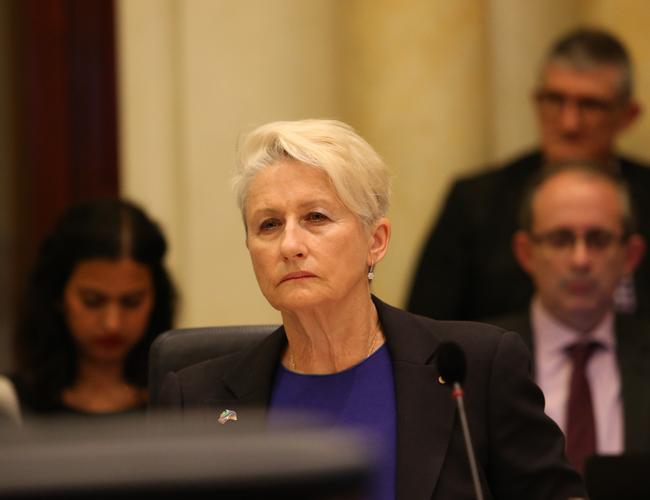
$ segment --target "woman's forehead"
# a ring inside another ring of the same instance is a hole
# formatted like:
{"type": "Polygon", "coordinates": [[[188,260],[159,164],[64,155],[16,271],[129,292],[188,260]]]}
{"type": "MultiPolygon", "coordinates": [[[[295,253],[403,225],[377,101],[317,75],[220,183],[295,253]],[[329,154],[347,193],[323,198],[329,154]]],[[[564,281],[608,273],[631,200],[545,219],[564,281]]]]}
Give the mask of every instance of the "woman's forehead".
{"type": "Polygon", "coordinates": [[[320,182],[329,183],[329,177],[324,169],[311,165],[302,162],[291,158],[287,158],[275,162],[261,169],[252,180],[251,185],[263,183],[271,179],[276,180],[292,180],[305,178],[311,182],[320,182]]]}
{"type": "Polygon", "coordinates": [[[255,210],[270,204],[284,204],[288,203],[305,205],[314,200],[341,203],[327,174],[321,169],[294,161],[289,162],[284,161],[269,166],[259,172],[252,181],[249,188],[246,204],[248,211],[255,210]]]}
{"type": "Polygon", "coordinates": [[[129,258],[116,259],[94,258],[80,261],[75,267],[68,281],[68,285],[105,290],[117,290],[146,287],[150,286],[152,281],[151,272],[147,266],[129,258]]]}

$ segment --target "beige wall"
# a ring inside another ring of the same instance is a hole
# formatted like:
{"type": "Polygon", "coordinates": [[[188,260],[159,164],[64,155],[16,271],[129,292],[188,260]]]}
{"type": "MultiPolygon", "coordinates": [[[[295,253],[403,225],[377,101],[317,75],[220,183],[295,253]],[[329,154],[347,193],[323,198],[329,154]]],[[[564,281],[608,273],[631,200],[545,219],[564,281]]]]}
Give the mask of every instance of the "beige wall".
{"type": "MultiPolygon", "coordinates": [[[[377,271],[376,292],[388,301],[402,306],[419,249],[453,176],[513,154],[535,142],[535,126],[529,99],[541,56],[554,36],[582,20],[610,27],[628,43],[638,66],[639,92],[644,103],[649,93],[650,54],[650,2],[611,0],[453,0],[118,0],[123,193],[143,203],[163,224],[172,243],[170,262],[184,297],[181,325],[273,322],[279,320],[257,290],[243,242],[242,226],[228,185],[239,133],[269,120],[314,117],[340,118],[353,124],[389,162],[394,173],[393,238],[389,254],[377,271]]],[[[645,118],[622,140],[622,149],[650,159],[650,124],[645,118]]]]}
{"type": "Polygon", "coordinates": [[[539,64],[552,41],[563,32],[571,28],[579,14],[577,4],[569,0],[531,0],[524,2],[517,0],[494,0],[489,2],[488,25],[489,67],[488,71],[489,89],[489,112],[487,126],[489,137],[489,160],[498,161],[512,156],[536,143],[536,128],[531,100],[531,90],[537,82],[539,64]]]}
{"type": "Polygon", "coordinates": [[[393,237],[388,254],[376,273],[375,292],[389,302],[402,305],[411,277],[411,270],[432,217],[447,189],[449,180],[457,173],[482,163],[487,154],[486,113],[486,47],[485,12],[482,1],[466,0],[450,2],[361,0],[347,3],[345,10],[345,68],[342,77],[346,115],[366,139],[377,148],[391,166],[394,176],[393,200],[390,214],[393,224],[393,237]]]}
{"type": "Polygon", "coordinates": [[[244,245],[242,224],[229,187],[236,143],[241,132],[265,121],[337,115],[336,23],[329,1],[267,0],[212,1],[208,0],[140,0],[118,2],[120,73],[123,194],[144,204],[163,224],[172,244],[170,262],[183,298],[181,325],[277,322],[279,317],[266,303],[257,288],[244,245]]]}

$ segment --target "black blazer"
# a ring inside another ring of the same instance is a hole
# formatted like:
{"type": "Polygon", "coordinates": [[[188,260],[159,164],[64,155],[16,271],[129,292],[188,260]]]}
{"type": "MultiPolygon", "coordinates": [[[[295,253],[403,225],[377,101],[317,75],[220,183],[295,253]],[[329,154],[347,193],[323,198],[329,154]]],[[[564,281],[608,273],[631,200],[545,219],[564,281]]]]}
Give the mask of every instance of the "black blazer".
{"type": "MultiPolygon", "coordinates": [[[[624,417],[624,446],[625,452],[650,452],[650,321],[626,315],[617,315],[615,323],[618,365],[620,370],[624,417]]],[[[523,340],[532,351],[534,347],[534,339],[529,314],[526,310],[489,321],[506,329],[515,330],[521,334],[523,340]]]]}
{"type": "MultiPolygon", "coordinates": [[[[453,340],[460,344],[467,356],[468,368],[465,386],[465,402],[482,484],[487,498],[510,499],[566,499],[573,496],[586,496],[579,475],[569,467],[564,457],[564,442],[560,429],[543,413],[543,396],[529,376],[530,357],[518,334],[479,323],[438,322],[401,311],[373,298],[387,341],[395,377],[397,423],[397,498],[401,500],[437,499],[472,499],[474,495],[459,421],[449,387],[440,383],[435,354],[442,341],[453,340]]],[[[211,407],[215,416],[225,408],[237,410],[249,406],[264,407],[268,405],[273,385],[273,377],[286,343],[283,327],[249,349],[198,364],[167,376],[155,406],[178,408],[211,407]]]]}
{"type": "MultiPolygon", "coordinates": [[[[526,308],[532,296],[533,290],[531,280],[519,267],[512,253],[511,239],[518,227],[518,213],[527,184],[544,163],[540,152],[536,151],[519,158],[501,168],[488,171],[459,180],[452,187],[438,219],[423,248],[418,265],[414,272],[412,287],[407,307],[409,311],[438,319],[475,320],[497,316],[526,308]]],[[[622,178],[627,181],[635,211],[639,220],[639,231],[650,243],[650,168],[622,157],[618,161],[622,178]]],[[[650,259],[644,259],[635,275],[635,286],[637,293],[638,311],[645,314],[650,313],[650,259]]]]}

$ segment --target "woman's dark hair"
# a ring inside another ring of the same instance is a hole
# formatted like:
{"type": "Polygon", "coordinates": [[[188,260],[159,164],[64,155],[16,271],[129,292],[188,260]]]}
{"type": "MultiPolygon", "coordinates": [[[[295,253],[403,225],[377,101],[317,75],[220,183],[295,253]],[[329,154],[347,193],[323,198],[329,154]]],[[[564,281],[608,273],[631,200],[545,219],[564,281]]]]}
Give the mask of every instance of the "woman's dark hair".
{"type": "Polygon", "coordinates": [[[17,374],[30,389],[36,402],[51,402],[59,400],[62,390],[74,382],[77,370],[77,351],[63,315],[63,291],[77,264],[85,260],[98,258],[111,259],[130,258],[150,269],[154,288],[154,302],[147,329],[143,337],[127,356],[125,367],[125,378],[132,384],[146,388],[147,380],[147,359],[149,346],[156,336],[172,327],[176,301],[176,293],[163,261],[168,246],[158,225],[149,218],[142,209],[130,202],[117,199],[102,199],[74,205],[66,211],[53,230],[41,244],[27,287],[25,300],[16,332],[15,347],[17,374]]]}

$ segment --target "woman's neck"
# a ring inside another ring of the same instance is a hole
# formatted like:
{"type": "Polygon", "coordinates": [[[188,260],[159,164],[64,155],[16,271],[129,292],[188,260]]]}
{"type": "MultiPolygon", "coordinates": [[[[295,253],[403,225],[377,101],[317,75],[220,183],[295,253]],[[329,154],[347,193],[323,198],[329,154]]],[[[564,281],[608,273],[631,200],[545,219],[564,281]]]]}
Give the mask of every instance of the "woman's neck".
{"type": "Polygon", "coordinates": [[[289,312],[283,312],[283,321],[289,344],[283,358],[284,366],[299,373],[324,374],[340,372],[357,364],[365,359],[383,344],[384,340],[376,309],[369,294],[355,301],[347,300],[334,306],[289,312]]]}
{"type": "Polygon", "coordinates": [[[62,392],[62,400],[66,405],[79,410],[92,413],[105,413],[125,410],[142,405],[146,400],[146,390],[137,387],[127,382],[124,376],[124,367],[122,363],[99,363],[86,360],[79,361],[77,377],[73,385],[62,392]]]}

